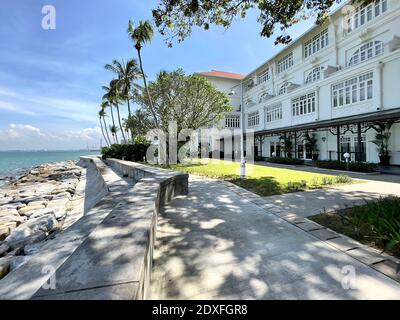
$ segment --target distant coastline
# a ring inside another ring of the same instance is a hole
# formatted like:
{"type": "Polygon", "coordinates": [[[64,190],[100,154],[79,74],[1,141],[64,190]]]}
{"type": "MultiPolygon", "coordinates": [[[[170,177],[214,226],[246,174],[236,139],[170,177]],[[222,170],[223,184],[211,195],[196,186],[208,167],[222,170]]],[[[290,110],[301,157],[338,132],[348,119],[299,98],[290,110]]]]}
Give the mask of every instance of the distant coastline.
{"type": "Polygon", "coordinates": [[[0,153],[0,186],[5,184],[9,178],[21,175],[26,171],[32,168],[32,167],[44,164],[70,160],[79,160],[79,156],[90,155],[99,155],[101,151],[78,150],[14,150],[6,151],[2,150],[0,153]]]}

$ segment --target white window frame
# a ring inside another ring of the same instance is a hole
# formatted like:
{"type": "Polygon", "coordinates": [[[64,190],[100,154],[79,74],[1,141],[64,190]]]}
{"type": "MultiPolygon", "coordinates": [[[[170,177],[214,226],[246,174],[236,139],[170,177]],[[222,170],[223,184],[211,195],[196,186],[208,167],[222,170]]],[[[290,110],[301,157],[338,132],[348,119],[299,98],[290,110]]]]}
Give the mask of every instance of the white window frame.
{"type": "Polygon", "coordinates": [[[278,59],[277,66],[277,73],[281,73],[289,69],[293,66],[293,52],[290,53],[279,60],[278,59]]]}
{"type": "Polygon", "coordinates": [[[252,127],[260,125],[259,124],[259,112],[258,110],[254,112],[248,114],[247,118],[248,122],[248,127],[252,127]]]}
{"type": "Polygon", "coordinates": [[[290,85],[290,82],[286,82],[288,81],[284,82],[280,87],[279,92],[278,90],[278,95],[283,95],[287,93],[289,91],[287,90],[290,85]]]}
{"type": "Polygon", "coordinates": [[[265,92],[261,94],[259,98],[259,102],[260,104],[266,102],[268,100],[267,97],[269,94],[268,92],[265,92]]]}
{"type": "Polygon", "coordinates": [[[225,128],[240,128],[240,115],[232,114],[227,114],[229,115],[225,115],[225,128]]]}
{"type": "Polygon", "coordinates": [[[350,12],[346,19],[347,25],[347,33],[350,33],[355,30],[369,23],[382,14],[388,11],[388,0],[377,0],[371,3],[366,6],[362,5],[350,12]]]}
{"type": "Polygon", "coordinates": [[[309,72],[305,80],[305,84],[310,84],[315,82],[321,79],[322,73],[324,69],[323,65],[318,67],[315,67],[314,69],[309,72]]]}
{"type": "Polygon", "coordinates": [[[269,123],[277,121],[282,120],[282,115],[283,117],[282,110],[282,105],[273,105],[275,106],[270,106],[266,107],[265,111],[266,117],[266,122],[269,123]]]}
{"type": "Polygon", "coordinates": [[[326,29],[316,35],[311,39],[304,44],[304,57],[307,58],[325,48],[329,45],[329,36],[328,29],[326,29]]]}
{"type": "Polygon", "coordinates": [[[380,55],[384,54],[384,43],[381,41],[371,41],[361,45],[358,49],[354,52],[349,61],[348,66],[353,66],[374,58],[380,55]]]}
{"type": "Polygon", "coordinates": [[[335,108],[346,106],[354,104],[361,102],[372,100],[374,98],[373,79],[373,71],[369,72],[335,84],[332,87],[332,107],[335,108]]]}
{"type": "Polygon", "coordinates": [[[270,79],[269,69],[266,70],[258,75],[257,78],[257,84],[259,85],[263,83],[264,83],[270,79]]]}
{"type": "Polygon", "coordinates": [[[311,114],[316,112],[316,94],[317,93],[313,92],[296,98],[292,100],[292,114],[294,117],[306,115],[311,114]]]}

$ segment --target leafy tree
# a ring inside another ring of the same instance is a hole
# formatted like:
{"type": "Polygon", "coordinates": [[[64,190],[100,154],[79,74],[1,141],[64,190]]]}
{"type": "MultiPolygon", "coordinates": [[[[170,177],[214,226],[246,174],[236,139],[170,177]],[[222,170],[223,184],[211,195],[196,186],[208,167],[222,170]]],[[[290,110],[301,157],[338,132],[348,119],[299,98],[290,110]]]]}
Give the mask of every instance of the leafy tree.
{"type": "MultiPolygon", "coordinates": [[[[232,110],[228,97],[223,93],[219,91],[203,77],[196,75],[191,75],[187,76],[181,68],[172,72],[162,71],[157,74],[156,80],[149,85],[149,92],[154,100],[154,111],[158,126],[150,118],[146,125],[146,130],[154,128],[162,129],[166,134],[168,131],[169,121],[176,121],[178,133],[185,128],[196,130],[196,129],[214,124],[222,118],[224,113],[232,110]]],[[[137,100],[144,110],[145,114],[149,114],[150,102],[147,95],[140,91],[137,96],[137,100]]]]}
{"type": "MultiPolygon", "coordinates": [[[[245,18],[248,12],[252,10],[258,12],[258,21],[261,25],[261,36],[266,37],[270,37],[275,33],[275,29],[279,27],[280,33],[277,37],[275,42],[286,44],[290,42],[291,38],[287,33],[287,29],[302,20],[312,16],[316,17],[316,22],[321,25],[328,16],[329,9],[336,3],[342,2],[342,0],[212,0],[160,0],[157,8],[153,10],[153,15],[155,23],[161,34],[167,36],[167,42],[171,47],[173,39],[177,38],[179,42],[183,40],[191,35],[193,26],[197,26],[207,30],[213,25],[229,28],[236,17],[245,18]]],[[[375,0],[353,0],[367,5],[375,0]]]]}
{"type": "Polygon", "coordinates": [[[127,128],[131,131],[133,140],[137,139],[136,138],[136,137],[145,136],[148,130],[148,128],[152,126],[151,123],[149,114],[143,109],[138,109],[129,117],[125,120],[124,125],[127,128]]]}

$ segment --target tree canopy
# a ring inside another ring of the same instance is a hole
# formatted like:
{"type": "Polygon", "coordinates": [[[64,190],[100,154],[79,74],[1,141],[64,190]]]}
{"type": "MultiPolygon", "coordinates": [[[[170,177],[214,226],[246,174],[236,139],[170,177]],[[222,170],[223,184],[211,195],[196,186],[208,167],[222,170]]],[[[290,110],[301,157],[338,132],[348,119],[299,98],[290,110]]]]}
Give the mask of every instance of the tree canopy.
{"type": "MultiPolygon", "coordinates": [[[[287,33],[287,29],[300,21],[314,15],[317,24],[321,24],[326,18],[331,7],[336,3],[342,2],[342,0],[160,0],[158,6],[153,11],[153,16],[157,27],[160,33],[166,36],[166,41],[170,47],[174,39],[181,41],[190,36],[192,32],[192,27],[197,26],[207,30],[213,25],[218,25],[227,28],[229,28],[236,17],[245,18],[250,10],[255,10],[258,14],[258,21],[261,26],[260,34],[264,37],[270,37],[279,29],[275,43],[281,43],[286,44],[290,42],[291,38],[287,33]]],[[[354,2],[366,4],[373,2],[375,0],[354,0],[354,2]]]]}
{"type": "Polygon", "coordinates": [[[149,84],[149,91],[153,100],[154,110],[159,126],[156,126],[151,116],[149,99],[147,94],[142,91],[138,92],[136,100],[143,110],[141,116],[147,115],[146,123],[150,126],[147,129],[159,128],[168,133],[168,126],[170,121],[176,121],[178,132],[186,128],[195,130],[202,127],[206,127],[219,121],[222,117],[224,113],[232,110],[229,99],[225,94],[219,91],[203,77],[198,75],[186,75],[181,68],[172,72],[162,71],[158,74],[155,81],[149,84]]]}

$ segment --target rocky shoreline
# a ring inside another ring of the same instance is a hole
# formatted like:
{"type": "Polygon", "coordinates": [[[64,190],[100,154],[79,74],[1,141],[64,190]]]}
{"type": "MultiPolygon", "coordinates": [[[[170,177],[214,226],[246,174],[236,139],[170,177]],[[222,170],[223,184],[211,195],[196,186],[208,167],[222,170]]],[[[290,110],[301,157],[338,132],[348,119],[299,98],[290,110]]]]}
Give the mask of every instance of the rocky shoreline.
{"type": "Polygon", "coordinates": [[[69,226],[83,215],[84,187],[86,170],[77,165],[74,160],[37,166],[13,179],[0,188],[0,279],[21,266],[29,260],[32,255],[40,251],[41,247],[56,236],[60,232],[69,226]]]}

